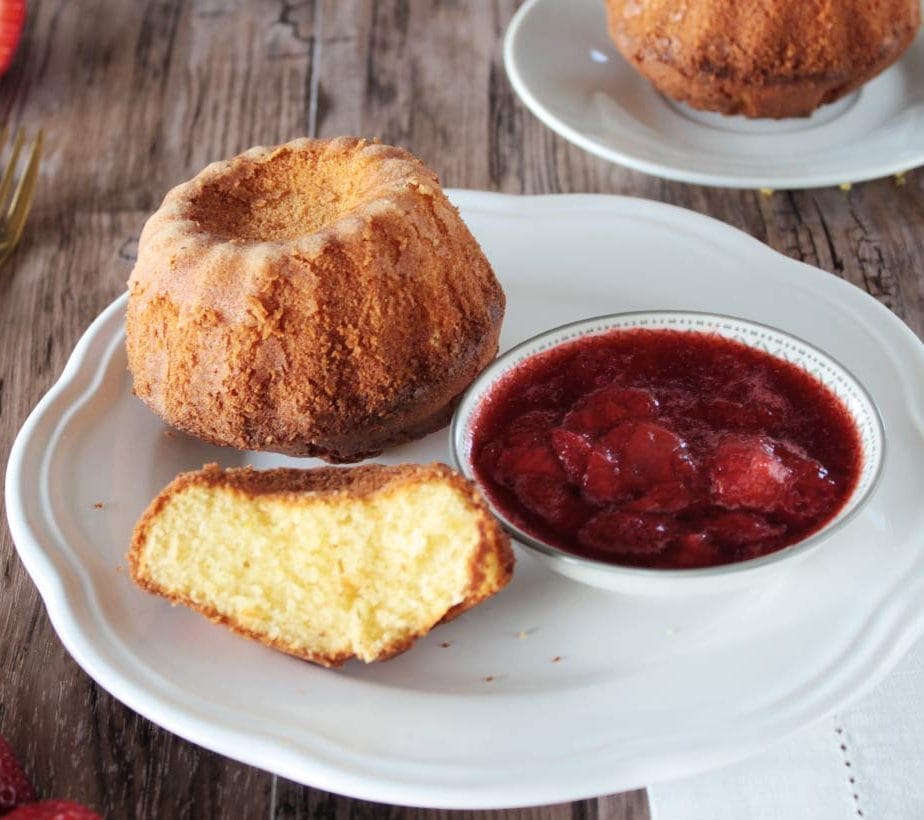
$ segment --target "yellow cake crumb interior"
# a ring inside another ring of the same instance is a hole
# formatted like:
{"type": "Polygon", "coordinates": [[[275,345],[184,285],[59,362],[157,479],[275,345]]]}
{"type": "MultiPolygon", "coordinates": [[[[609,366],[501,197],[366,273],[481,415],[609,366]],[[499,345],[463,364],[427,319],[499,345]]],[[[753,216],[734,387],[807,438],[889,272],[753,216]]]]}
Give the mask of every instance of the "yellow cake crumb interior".
{"type": "Polygon", "coordinates": [[[464,598],[469,581],[468,558],[481,540],[476,516],[459,490],[441,483],[393,487],[358,499],[309,494],[246,496],[230,488],[193,486],[172,497],[151,524],[138,568],[149,580],[285,647],[332,656],[349,652],[364,660],[372,660],[385,648],[431,627],[464,598]]]}

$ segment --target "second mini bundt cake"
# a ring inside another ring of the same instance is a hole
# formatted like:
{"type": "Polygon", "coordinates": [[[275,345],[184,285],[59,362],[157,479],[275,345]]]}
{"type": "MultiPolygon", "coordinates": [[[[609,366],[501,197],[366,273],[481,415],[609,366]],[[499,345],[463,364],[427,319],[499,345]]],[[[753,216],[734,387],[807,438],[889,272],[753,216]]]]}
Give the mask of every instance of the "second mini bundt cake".
{"type": "Polygon", "coordinates": [[[821,105],[835,101],[880,73],[898,59],[914,38],[921,20],[920,0],[662,0],[605,0],[610,34],[624,57],[663,93],[696,108],[751,117],[783,118],[809,115],[821,105]]]}
{"type": "Polygon", "coordinates": [[[212,443],[343,461],[358,460],[391,445],[432,432],[447,423],[458,396],[495,354],[506,301],[482,250],[440,188],[436,175],[405,150],[357,139],[299,140],[272,149],[255,148],[229,161],[213,163],[192,180],[173,189],[144,227],[129,285],[127,352],[136,394],[169,424],[212,443]]]}

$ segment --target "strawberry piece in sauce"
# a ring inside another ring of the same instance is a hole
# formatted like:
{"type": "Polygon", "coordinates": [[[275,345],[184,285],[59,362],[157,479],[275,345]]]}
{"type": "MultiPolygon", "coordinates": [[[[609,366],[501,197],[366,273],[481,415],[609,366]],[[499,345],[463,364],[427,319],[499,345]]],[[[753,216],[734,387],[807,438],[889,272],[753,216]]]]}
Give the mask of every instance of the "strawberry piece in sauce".
{"type": "Polygon", "coordinates": [[[653,555],[660,553],[677,534],[676,524],[670,516],[604,511],[592,518],[579,532],[578,537],[581,543],[590,548],[612,553],[620,553],[632,556],[653,555]]]}
{"type": "Polygon", "coordinates": [[[764,436],[730,435],[724,438],[712,456],[709,468],[710,491],[712,500],[716,505],[730,509],[743,508],[770,511],[778,507],[785,491],[790,487],[791,471],[776,453],[771,441],[764,436]]]}
{"type": "Polygon", "coordinates": [[[575,408],[564,417],[563,424],[566,428],[584,433],[599,434],[605,432],[623,420],[651,418],[657,410],[657,402],[649,391],[610,385],[591,392],[575,405],[575,408]]]}
{"type": "Polygon", "coordinates": [[[550,441],[552,448],[564,470],[569,482],[575,485],[580,485],[587,467],[589,458],[593,449],[592,443],[586,436],[561,427],[552,430],[550,434],[550,441]]]}

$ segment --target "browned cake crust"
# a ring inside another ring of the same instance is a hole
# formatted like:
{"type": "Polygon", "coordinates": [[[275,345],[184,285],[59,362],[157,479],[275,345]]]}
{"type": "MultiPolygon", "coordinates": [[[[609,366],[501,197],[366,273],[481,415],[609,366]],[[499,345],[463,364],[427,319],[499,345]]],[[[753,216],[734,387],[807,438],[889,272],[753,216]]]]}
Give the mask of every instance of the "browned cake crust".
{"type": "Polygon", "coordinates": [[[144,227],[130,280],[126,328],[128,360],[136,394],[168,424],[214,444],[321,457],[330,461],[355,461],[445,426],[462,391],[495,355],[506,299],[481,249],[443,193],[435,174],[405,150],[352,138],[299,140],[274,148],[255,148],[229,161],[211,164],[192,180],[173,189],[144,227]]]}
{"type": "MultiPolygon", "coordinates": [[[[170,500],[190,487],[222,488],[240,494],[243,499],[259,496],[273,496],[297,505],[306,493],[322,494],[329,498],[349,500],[384,492],[398,492],[412,484],[436,481],[450,483],[463,494],[477,517],[480,536],[479,545],[470,558],[468,569],[469,583],[465,598],[446,613],[439,623],[446,623],[504,588],[512,577],[515,560],[509,537],[494,518],[474,484],[446,465],[435,463],[428,465],[409,464],[394,466],[371,464],[346,468],[328,467],[305,470],[283,468],[261,471],[251,468],[223,469],[214,464],[205,465],[201,470],[181,474],[159,493],[136,524],[127,558],[131,577],[137,585],[146,591],[190,608],[237,633],[282,651],[327,667],[339,667],[355,656],[347,653],[330,656],[310,652],[245,628],[217,611],[164,588],[144,575],[141,558],[151,525],[170,500]],[[491,573],[484,572],[485,558],[490,555],[496,556],[499,571],[491,573]]],[[[407,650],[420,637],[426,634],[426,630],[408,636],[403,642],[388,647],[376,660],[386,660],[407,650]]]]}
{"type": "Polygon", "coordinates": [[[776,118],[806,116],[822,105],[836,100],[870,80],[894,62],[912,42],[921,22],[920,0],[681,0],[605,0],[610,34],[621,53],[664,94],[696,108],[746,116],[776,118]]]}

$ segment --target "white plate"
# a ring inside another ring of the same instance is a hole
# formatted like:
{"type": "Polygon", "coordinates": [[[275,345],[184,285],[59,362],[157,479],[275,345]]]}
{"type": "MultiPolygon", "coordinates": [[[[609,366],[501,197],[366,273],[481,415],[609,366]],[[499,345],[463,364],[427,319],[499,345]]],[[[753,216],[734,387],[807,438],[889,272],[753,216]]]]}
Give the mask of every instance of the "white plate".
{"type": "MultiPolygon", "coordinates": [[[[10,455],[6,491],[10,525],[22,560],[35,581],[61,640],[84,669],[112,694],[155,722],[208,748],[326,790],[392,803],[444,807],[504,807],[579,799],[693,773],[750,753],[836,708],[887,672],[924,629],[924,424],[924,348],[910,330],[871,297],[832,276],[786,258],[730,227],[692,212],[637,199],[583,196],[521,198],[457,191],[452,195],[492,261],[509,297],[502,348],[549,327],[592,314],[660,308],[707,310],[754,318],[802,337],[834,355],[866,385],[882,411],[888,442],[884,475],[870,504],[840,534],[763,590],[688,600],[632,598],[594,590],[557,576],[522,551],[512,585],[495,598],[422,640],[411,652],[384,664],[327,671],[242,639],[192,613],[140,592],[118,568],[136,519],[150,499],[178,472],[207,463],[268,465],[312,462],[220,449],[171,433],[131,395],[123,345],[124,296],[104,312],[82,338],[60,380],[27,420],[10,455]]],[[[388,462],[448,458],[447,431],[388,453],[388,462]]]]}
{"type": "Polygon", "coordinates": [[[683,182],[742,188],[807,188],[862,181],[905,171],[924,163],[924,34],[920,35],[899,62],[846,99],[821,108],[810,118],[778,121],[749,119],[702,112],[666,99],[623,59],[608,36],[603,0],[528,0],[513,17],[505,37],[504,60],[512,85],[529,109],[551,129],[588,151],[634,169],[683,182]]]}

